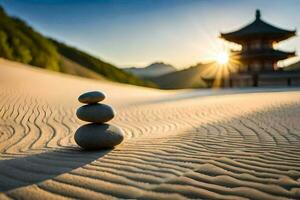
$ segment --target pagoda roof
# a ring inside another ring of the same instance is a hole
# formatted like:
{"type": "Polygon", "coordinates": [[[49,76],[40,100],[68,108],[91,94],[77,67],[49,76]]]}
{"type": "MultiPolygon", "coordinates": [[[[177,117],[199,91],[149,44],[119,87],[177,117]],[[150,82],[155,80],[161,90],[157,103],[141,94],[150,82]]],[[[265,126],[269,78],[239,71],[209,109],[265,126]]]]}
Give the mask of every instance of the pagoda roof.
{"type": "Polygon", "coordinates": [[[295,52],[288,52],[279,50],[271,49],[264,49],[260,50],[244,51],[238,52],[234,52],[233,55],[237,56],[242,60],[247,60],[263,58],[266,59],[281,60],[295,56],[295,52]]]}
{"type": "Polygon", "coordinates": [[[238,30],[232,32],[226,33],[222,33],[221,32],[220,37],[232,42],[241,43],[246,40],[251,39],[258,39],[262,38],[265,39],[269,39],[277,42],[288,38],[296,35],[296,30],[287,30],[276,27],[266,22],[261,19],[260,11],[256,9],[256,17],[254,21],[238,30]]]}

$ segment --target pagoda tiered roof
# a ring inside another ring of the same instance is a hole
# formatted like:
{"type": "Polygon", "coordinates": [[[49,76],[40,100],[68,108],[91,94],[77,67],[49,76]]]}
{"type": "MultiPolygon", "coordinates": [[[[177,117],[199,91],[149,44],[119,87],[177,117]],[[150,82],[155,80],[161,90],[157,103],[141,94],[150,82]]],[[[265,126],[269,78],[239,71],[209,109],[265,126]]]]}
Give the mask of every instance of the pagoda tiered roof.
{"type": "Polygon", "coordinates": [[[261,59],[259,58],[275,60],[280,60],[288,58],[295,56],[295,52],[290,52],[273,49],[261,49],[259,50],[252,50],[245,52],[246,51],[233,52],[233,55],[238,57],[242,60],[253,59],[261,59]]]}
{"type": "Polygon", "coordinates": [[[232,32],[226,33],[221,33],[220,37],[232,42],[238,43],[242,43],[247,40],[252,39],[269,39],[276,42],[287,39],[288,38],[296,35],[296,30],[287,30],[276,27],[262,20],[260,16],[260,12],[258,9],[256,12],[256,19],[251,23],[245,26],[238,30],[232,32]]]}

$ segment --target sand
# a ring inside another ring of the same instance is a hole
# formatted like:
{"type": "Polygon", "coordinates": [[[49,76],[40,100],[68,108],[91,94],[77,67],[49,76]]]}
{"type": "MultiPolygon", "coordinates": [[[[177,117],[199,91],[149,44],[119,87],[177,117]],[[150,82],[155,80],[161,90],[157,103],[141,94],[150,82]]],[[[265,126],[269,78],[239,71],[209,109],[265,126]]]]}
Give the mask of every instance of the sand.
{"type": "Polygon", "coordinates": [[[33,68],[5,60],[0,61],[0,199],[181,199],[300,199],[300,90],[296,88],[290,89],[280,88],[276,89],[221,90],[189,90],[165,91],[125,85],[104,81],[95,81],[33,68]],[[76,129],[84,123],[76,118],[76,108],[82,105],[76,100],[80,94],[92,90],[99,90],[105,92],[107,96],[103,103],[113,106],[117,111],[117,116],[110,122],[124,130],[125,141],[114,149],[94,152],[82,151],[75,143],[73,136],[76,129]]]}

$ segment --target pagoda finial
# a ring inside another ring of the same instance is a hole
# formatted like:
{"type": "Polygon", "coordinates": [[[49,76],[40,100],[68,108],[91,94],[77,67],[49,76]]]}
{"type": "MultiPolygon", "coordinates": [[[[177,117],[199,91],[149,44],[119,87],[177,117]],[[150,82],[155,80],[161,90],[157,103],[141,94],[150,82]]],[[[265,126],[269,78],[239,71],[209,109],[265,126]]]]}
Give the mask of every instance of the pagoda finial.
{"type": "Polygon", "coordinates": [[[258,9],[256,9],[256,20],[260,19],[261,15],[260,10],[258,9]]]}

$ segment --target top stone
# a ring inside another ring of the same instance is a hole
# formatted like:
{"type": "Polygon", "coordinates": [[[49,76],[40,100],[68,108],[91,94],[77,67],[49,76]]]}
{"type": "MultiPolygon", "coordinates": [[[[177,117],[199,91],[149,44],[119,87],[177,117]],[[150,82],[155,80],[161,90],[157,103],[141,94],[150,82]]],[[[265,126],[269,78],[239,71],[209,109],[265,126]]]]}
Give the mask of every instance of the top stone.
{"type": "Polygon", "coordinates": [[[105,99],[105,94],[101,92],[97,91],[90,91],[92,92],[87,92],[82,94],[78,97],[78,101],[82,103],[89,104],[94,104],[99,102],[105,99]]]}

